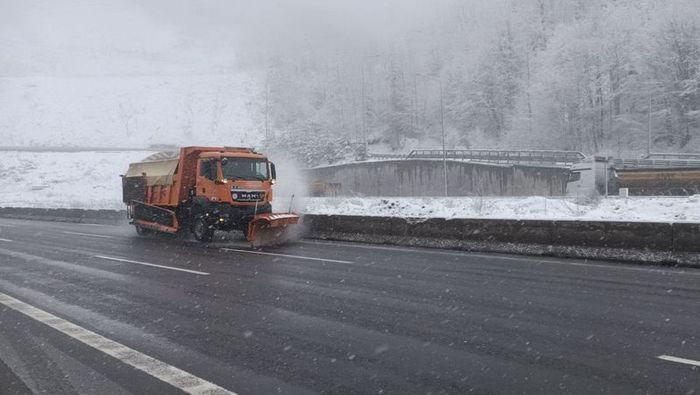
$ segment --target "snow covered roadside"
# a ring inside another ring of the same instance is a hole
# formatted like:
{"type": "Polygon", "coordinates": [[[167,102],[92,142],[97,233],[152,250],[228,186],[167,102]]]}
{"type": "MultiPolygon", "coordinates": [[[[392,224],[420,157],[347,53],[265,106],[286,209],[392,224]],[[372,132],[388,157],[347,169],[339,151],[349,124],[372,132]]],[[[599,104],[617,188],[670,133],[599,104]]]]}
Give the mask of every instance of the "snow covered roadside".
{"type": "Polygon", "coordinates": [[[586,202],[578,201],[574,198],[512,197],[398,198],[307,198],[298,204],[300,211],[309,214],[436,218],[479,218],[502,219],[615,221],[646,222],[700,222],[700,195],[686,197],[634,197],[626,198],[612,197],[586,202]]]}
{"type": "Polygon", "coordinates": [[[121,196],[121,180],[119,175],[125,173],[130,162],[141,160],[150,154],[150,152],[85,152],[73,153],[51,152],[26,152],[6,151],[0,153],[0,207],[62,208],[99,209],[124,209],[121,196]]]}
{"type": "MultiPolygon", "coordinates": [[[[396,198],[349,197],[345,198],[301,198],[294,188],[284,187],[285,180],[292,180],[286,184],[304,184],[303,180],[288,174],[281,177],[273,205],[275,211],[286,212],[290,206],[290,200],[285,194],[297,193],[291,210],[308,214],[410,217],[524,219],[550,220],[554,219],[650,222],[700,222],[700,196],[682,197],[632,197],[627,199],[614,197],[583,202],[573,198],[513,197],[396,198]]],[[[0,152],[0,207],[107,209],[123,210],[120,174],[126,172],[129,163],[145,158],[150,152],[91,152],[69,153],[47,152],[12,152],[0,152]]]]}

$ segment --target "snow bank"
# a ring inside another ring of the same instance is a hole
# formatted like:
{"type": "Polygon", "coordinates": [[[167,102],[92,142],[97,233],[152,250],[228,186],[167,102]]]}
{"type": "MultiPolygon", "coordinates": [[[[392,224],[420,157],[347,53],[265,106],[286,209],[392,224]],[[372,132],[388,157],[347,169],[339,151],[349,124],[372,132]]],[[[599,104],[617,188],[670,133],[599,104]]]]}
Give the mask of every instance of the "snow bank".
{"type": "Polygon", "coordinates": [[[301,211],[310,214],[333,215],[351,215],[405,217],[520,219],[554,220],[598,220],[648,222],[700,222],[700,195],[688,197],[633,197],[627,198],[611,197],[604,199],[583,201],[571,198],[517,197],[468,197],[432,198],[306,198],[301,204],[301,211]]]}

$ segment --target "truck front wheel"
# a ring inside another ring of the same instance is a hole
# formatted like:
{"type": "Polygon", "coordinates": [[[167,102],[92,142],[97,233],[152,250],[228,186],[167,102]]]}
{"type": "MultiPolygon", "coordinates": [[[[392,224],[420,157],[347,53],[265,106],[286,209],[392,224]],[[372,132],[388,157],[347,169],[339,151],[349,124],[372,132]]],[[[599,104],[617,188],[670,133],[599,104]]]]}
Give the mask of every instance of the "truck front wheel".
{"type": "Polygon", "coordinates": [[[150,233],[150,229],[145,228],[137,224],[135,225],[136,233],[140,236],[148,235],[150,233]]]}
{"type": "Polygon", "coordinates": [[[214,229],[210,227],[207,223],[206,219],[203,215],[199,215],[193,220],[192,227],[192,231],[194,235],[195,239],[201,242],[208,242],[212,240],[214,232],[214,229]]]}

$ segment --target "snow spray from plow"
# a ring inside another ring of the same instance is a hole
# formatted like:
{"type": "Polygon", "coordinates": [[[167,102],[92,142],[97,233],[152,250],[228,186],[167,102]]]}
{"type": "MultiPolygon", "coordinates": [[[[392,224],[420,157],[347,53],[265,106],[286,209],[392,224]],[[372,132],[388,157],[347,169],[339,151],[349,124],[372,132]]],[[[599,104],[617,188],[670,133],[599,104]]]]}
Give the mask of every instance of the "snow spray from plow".
{"type": "Polygon", "coordinates": [[[274,214],[270,213],[264,214],[257,214],[257,205],[256,208],[256,214],[251,221],[248,227],[248,231],[246,236],[251,245],[256,248],[283,244],[294,240],[298,232],[294,232],[289,226],[298,224],[300,218],[299,215],[291,212],[294,199],[294,195],[292,195],[288,212],[286,213],[274,214]]]}

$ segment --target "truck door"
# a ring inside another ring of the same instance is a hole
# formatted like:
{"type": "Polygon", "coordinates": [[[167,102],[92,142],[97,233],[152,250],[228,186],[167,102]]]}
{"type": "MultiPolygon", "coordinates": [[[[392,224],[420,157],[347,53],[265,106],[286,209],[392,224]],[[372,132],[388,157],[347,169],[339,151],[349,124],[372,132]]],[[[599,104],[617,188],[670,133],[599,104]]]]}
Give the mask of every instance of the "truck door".
{"type": "Polygon", "coordinates": [[[215,190],[215,182],[217,178],[217,161],[213,159],[201,159],[198,163],[196,190],[197,196],[207,196],[213,194],[215,190]]]}

